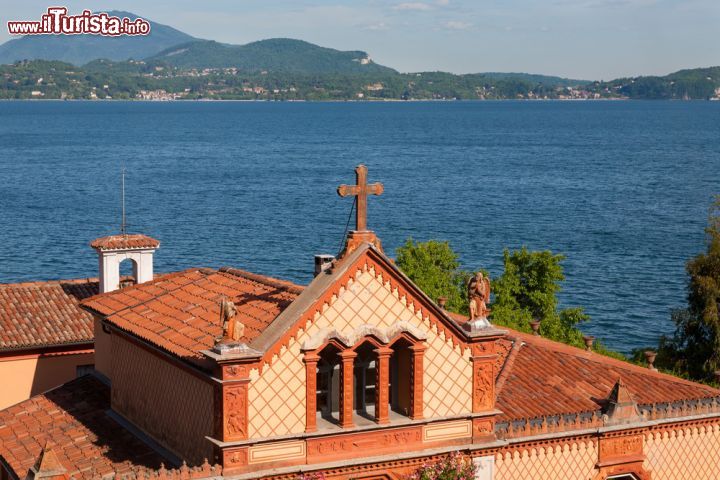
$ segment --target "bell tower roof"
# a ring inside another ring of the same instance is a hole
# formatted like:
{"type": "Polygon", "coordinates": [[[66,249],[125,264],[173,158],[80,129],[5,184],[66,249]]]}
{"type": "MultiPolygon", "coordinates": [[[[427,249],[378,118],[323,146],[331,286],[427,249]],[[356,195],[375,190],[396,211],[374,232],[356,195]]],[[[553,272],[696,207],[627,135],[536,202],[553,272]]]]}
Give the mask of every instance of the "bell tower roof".
{"type": "Polygon", "coordinates": [[[159,248],[160,243],[157,239],[141,234],[118,234],[99,238],[94,240],[90,244],[91,247],[99,251],[116,250],[153,249],[159,248]]]}

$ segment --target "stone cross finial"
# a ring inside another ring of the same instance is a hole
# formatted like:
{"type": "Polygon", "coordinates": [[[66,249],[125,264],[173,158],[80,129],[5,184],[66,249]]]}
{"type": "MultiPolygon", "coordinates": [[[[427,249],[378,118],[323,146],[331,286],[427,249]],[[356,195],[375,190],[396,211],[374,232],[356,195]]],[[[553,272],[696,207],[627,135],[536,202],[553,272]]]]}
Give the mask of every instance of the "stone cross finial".
{"type": "Polygon", "coordinates": [[[362,164],[355,168],[356,176],[356,185],[342,185],[338,187],[337,191],[339,195],[343,197],[352,196],[357,196],[356,223],[356,231],[367,231],[367,199],[368,195],[381,195],[384,190],[383,184],[378,182],[373,184],[368,185],[367,180],[367,167],[362,164]]]}

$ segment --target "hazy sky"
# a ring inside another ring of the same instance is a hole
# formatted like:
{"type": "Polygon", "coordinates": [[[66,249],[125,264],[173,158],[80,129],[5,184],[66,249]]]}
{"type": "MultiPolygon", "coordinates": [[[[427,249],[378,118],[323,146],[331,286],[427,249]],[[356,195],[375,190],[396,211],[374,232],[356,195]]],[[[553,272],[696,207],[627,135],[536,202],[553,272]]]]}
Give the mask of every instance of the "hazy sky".
{"type": "Polygon", "coordinates": [[[76,1],[0,0],[1,43],[9,38],[5,24],[9,20],[36,20],[51,5],[66,5],[74,13],[86,8],[94,11],[112,9],[129,11],[154,21],[170,25],[197,37],[239,44],[265,38],[280,37],[297,38],[340,50],[366,50],[376,62],[404,71],[444,70],[459,73],[494,71],[516,71],[551,74],[584,79],[604,79],[645,74],[664,74],[683,68],[720,65],[720,0],[369,0],[365,1],[323,0],[314,1],[228,0],[207,1],[173,0],[138,1],[134,0],[76,1]]]}

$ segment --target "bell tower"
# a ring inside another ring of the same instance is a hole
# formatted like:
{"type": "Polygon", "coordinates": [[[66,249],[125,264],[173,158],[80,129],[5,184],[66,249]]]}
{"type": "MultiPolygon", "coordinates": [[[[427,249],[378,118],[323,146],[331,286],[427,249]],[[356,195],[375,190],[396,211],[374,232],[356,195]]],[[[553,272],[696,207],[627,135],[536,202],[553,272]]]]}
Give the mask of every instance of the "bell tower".
{"type": "Polygon", "coordinates": [[[137,284],[153,280],[153,254],[160,245],[159,241],[148,236],[140,234],[119,234],[96,239],[89,245],[98,252],[99,266],[99,293],[105,293],[119,289],[121,285],[120,270],[120,264],[126,260],[132,262],[133,281],[137,284]]]}

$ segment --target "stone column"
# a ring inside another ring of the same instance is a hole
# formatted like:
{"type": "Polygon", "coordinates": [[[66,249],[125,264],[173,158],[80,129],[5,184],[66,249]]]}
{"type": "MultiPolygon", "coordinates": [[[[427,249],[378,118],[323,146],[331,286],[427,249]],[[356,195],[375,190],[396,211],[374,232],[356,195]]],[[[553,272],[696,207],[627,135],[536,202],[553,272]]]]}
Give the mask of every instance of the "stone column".
{"type": "Polygon", "coordinates": [[[354,426],[353,419],[353,393],[354,361],[357,356],[356,352],[348,350],[345,350],[339,353],[341,359],[340,375],[340,398],[339,419],[341,428],[350,428],[354,426]]]}
{"type": "Polygon", "coordinates": [[[385,424],[389,423],[389,365],[390,357],[393,352],[392,348],[384,347],[380,347],[374,351],[377,355],[376,368],[375,403],[375,421],[380,424],[385,424]]]}
{"type": "Polygon", "coordinates": [[[409,347],[412,353],[411,366],[411,389],[410,408],[410,419],[417,420],[423,418],[423,393],[424,387],[423,383],[424,371],[424,353],[427,347],[422,342],[409,347]]]}
{"type": "Polygon", "coordinates": [[[306,368],[306,432],[313,432],[317,430],[316,419],[317,403],[317,364],[320,358],[319,356],[312,352],[306,352],[303,358],[306,368]]]}

